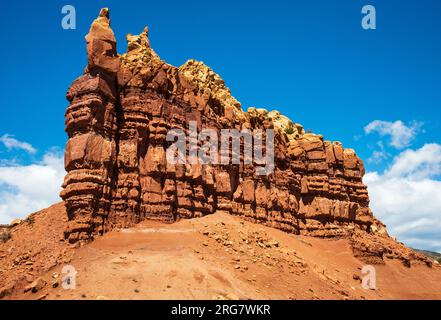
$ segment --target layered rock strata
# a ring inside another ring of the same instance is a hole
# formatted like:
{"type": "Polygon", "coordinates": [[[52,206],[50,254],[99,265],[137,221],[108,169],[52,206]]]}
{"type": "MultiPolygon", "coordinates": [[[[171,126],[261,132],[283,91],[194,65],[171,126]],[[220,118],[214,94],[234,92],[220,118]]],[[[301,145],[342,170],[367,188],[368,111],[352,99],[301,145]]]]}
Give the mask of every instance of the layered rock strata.
{"type": "Polygon", "coordinates": [[[66,128],[69,138],[66,148],[65,165],[67,172],[61,196],[65,201],[70,222],[65,235],[70,242],[89,240],[111,229],[130,226],[144,219],[154,219],[171,222],[184,218],[200,217],[221,210],[292,233],[324,237],[350,236],[358,232],[368,233],[378,232],[385,233],[384,226],[375,219],[370,209],[367,189],[362,180],[364,173],[363,162],[352,149],[346,149],[338,142],[327,141],[320,135],[305,132],[304,128],[276,111],[252,108],[245,112],[218,75],[202,62],[190,60],[180,67],[174,67],[161,60],[150,46],[147,27],[139,36],[127,35],[127,53],[118,55],[107,9],[103,9],[86,36],[88,63],[83,76],[73,82],[67,94],[70,104],[66,112],[66,128]],[[274,170],[268,175],[255,174],[259,164],[246,164],[241,154],[241,164],[171,164],[166,159],[166,150],[172,143],[165,138],[170,129],[181,129],[191,141],[189,129],[190,123],[196,123],[199,130],[206,128],[215,129],[218,133],[223,129],[249,130],[255,133],[259,130],[274,129],[274,170]]]}
{"type": "Polygon", "coordinates": [[[88,64],[83,76],[74,81],[67,94],[70,105],[66,112],[66,128],[69,138],[66,148],[65,166],[67,171],[62,197],[66,201],[70,223],[66,234],[71,241],[87,239],[115,227],[126,227],[147,218],[168,221],[202,216],[220,210],[226,211],[291,232],[321,236],[345,235],[352,227],[368,230],[373,221],[366,188],[362,181],[364,170],[362,162],[351,149],[344,149],[340,143],[325,141],[322,136],[305,132],[302,126],[293,122],[278,112],[252,108],[244,113],[239,102],[233,97],[221,78],[203,63],[192,60],[177,68],[162,61],[150,46],[147,27],[139,36],[127,35],[128,52],[118,57],[116,51],[116,41],[110,26],[108,11],[103,9],[86,36],[88,64]],[[166,160],[166,150],[170,143],[166,141],[167,131],[180,128],[189,137],[189,124],[192,120],[199,128],[211,128],[219,132],[223,129],[256,130],[275,129],[275,170],[267,176],[256,175],[256,165],[246,164],[181,164],[171,165],[166,160]]]}

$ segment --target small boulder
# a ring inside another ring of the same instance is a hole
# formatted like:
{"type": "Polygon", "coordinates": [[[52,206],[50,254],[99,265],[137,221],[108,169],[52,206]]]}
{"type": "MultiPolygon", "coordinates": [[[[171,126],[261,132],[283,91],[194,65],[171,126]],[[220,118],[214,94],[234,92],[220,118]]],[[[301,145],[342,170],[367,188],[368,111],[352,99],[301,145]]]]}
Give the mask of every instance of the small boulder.
{"type": "Polygon", "coordinates": [[[14,227],[22,223],[24,221],[20,219],[14,219],[10,224],[11,227],[14,227]]]}
{"type": "Polygon", "coordinates": [[[26,292],[30,291],[33,293],[35,293],[42,290],[46,285],[47,284],[45,280],[41,278],[39,278],[33,282],[28,286],[26,287],[24,291],[26,292]]]}
{"type": "Polygon", "coordinates": [[[225,295],[225,298],[228,300],[240,300],[239,296],[235,295],[237,294],[231,293],[229,293],[225,295]]]}

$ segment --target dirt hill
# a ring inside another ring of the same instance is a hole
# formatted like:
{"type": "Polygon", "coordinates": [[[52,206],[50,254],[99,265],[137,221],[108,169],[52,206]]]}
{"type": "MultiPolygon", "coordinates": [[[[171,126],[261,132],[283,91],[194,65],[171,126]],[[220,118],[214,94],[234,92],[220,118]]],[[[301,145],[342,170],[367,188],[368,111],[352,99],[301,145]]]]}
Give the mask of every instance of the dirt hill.
{"type": "Polygon", "coordinates": [[[408,267],[397,259],[386,259],[384,265],[375,265],[377,290],[364,289],[361,284],[365,263],[354,257],[351,245],[347,239],[324,239],[290,234],[268,227],[252,223],[226,213],[218,213],[190,220],[182,220],[174,224],[146,221],[132,228],[112,231],[91,243],[83,245],[69,245],[64,241],[63,232],[67,221],[64,204],[60,203],[33,215],[11,229],[11,239],[0,245],[0,296],[4,299],[441,299],[441,267],[435,263],[431,268],[419,262],[408,267]],[[76,290],[66,290],[61,286],[62,268],[66,265],[74,266],[77,272],[76,290]]]}

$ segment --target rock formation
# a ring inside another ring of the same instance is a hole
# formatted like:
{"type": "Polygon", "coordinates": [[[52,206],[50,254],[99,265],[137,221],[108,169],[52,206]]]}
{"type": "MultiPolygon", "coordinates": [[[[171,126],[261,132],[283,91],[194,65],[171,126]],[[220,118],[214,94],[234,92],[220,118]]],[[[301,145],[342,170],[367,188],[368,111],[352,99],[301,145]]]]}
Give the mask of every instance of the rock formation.
{"type": "MultiPolygon", "coordinates": [[[[83,76],[73,82],[67,94],[70,104],[66,112],[66,131],[69,137],[66,148],[65,165],[67,172],[61,195],[66,204],[69,224],[65,234],[69,242],[86,241],[111,229],[130,226],[144,219],[154,219],[171,222],[184,218],[200,217],[220,210],[292,233],[324,237],[351,236],[360,232],[368,236],[374,233],[385,233],[384,226],[375,219],[370,209],[367,189],[362,180],[364,173],[363,163],[352,149],[344,149],[341,143],[327,141],[320,135],[305,132],[303,127],[277,112],[253,108],[243,111],[240,104],[232,95],[222,79],[203,63],[192,60],[177,68],[162,61],[150,46],[147,27],[139,36],[127,35],[128,49],[124,55],[117,55],[115,38],[111,29],[108,10],[104,8],[86,36],[88,63],[83,76]],[[248,164],[179,164],[173,165],[166,161],[166,150],[170,143],[166,139],[167,131],[176,128],[188,133],[190,121],[196,121],[198,128],[252,130],[274,129],[275,167],[270,175],[256,175],[257,166],[248,164]]],[[[361,245],[358,252],[370,251],[361,245]]]]}

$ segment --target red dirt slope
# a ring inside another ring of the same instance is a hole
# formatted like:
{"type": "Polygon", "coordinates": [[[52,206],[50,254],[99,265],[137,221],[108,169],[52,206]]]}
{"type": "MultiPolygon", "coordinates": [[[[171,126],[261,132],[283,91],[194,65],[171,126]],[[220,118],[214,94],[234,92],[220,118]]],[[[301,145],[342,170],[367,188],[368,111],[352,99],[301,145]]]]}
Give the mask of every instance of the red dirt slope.
{"type": "Polygon", "coordinates": [[[63,204],[57,204],[34,215],[33,223],[24,222],[12,229],[12,239],[0,246],[1,292],[5,299],[441,299],[441,269],[437,264],[430,268],[421,263],[407,267],[397,260],[386,259],[385,264],[375,266],[377,275],[377,290],[366,290],[361,285],[363,263],[354,257],[348,239],[328,240],[291,235],[278,230],[244,221],[231,215],[218,213],[197,219],[181,221],[172,225],[146,221],[134,228],[111,232],[91,243],[78,248],[69,247],[63,240],[63,229],[66,222],[63,204]],[[66,290],[59,285],[62,267],[67,264],[74,266],[77,272],[76,290],[66,290]]]}

